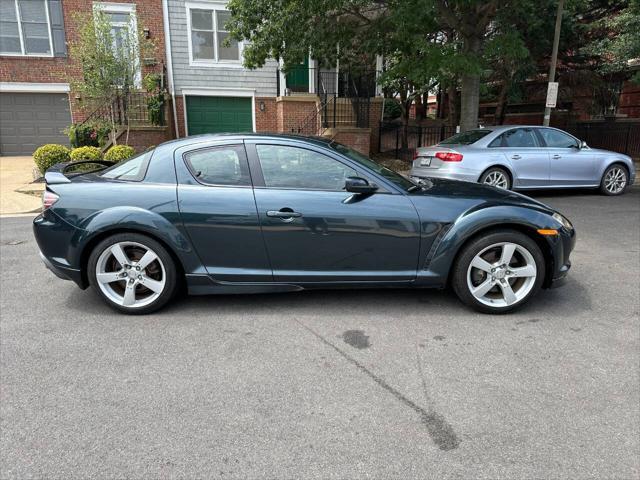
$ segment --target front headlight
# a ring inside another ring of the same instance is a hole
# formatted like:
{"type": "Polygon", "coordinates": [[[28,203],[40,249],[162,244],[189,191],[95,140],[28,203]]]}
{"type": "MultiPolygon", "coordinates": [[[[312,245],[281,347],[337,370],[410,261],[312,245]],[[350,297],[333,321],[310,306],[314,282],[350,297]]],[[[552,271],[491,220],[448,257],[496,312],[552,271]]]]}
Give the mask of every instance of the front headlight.
{"type": "Polygon", "coordinates": [[[557,221],[564,227],[569,230],[573,230],[573,226],[571,222],[565,217],[559,213],[555,212],[557,213],[553,213],[552,217],[557,221]]]}

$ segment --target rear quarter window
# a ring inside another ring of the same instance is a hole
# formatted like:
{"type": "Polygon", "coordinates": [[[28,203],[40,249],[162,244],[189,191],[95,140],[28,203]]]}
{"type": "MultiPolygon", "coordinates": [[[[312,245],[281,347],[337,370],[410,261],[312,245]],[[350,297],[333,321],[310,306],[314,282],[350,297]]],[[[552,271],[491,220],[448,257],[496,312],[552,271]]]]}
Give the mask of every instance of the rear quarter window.
{"type": "Polygon", "coordinates": [[[150,150],[140,154],[106,169],[99,174],[103,178],[125,181],[142,181],[145,177],[148,165],[154,150],[150,150]]]}

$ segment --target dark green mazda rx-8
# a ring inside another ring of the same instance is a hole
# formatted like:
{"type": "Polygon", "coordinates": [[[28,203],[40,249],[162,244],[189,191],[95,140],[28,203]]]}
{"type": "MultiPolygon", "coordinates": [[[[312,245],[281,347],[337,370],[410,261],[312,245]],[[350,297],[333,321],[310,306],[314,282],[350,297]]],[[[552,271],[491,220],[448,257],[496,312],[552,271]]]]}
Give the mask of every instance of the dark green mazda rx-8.
{"type": "Polygon", "coordinates": [[[109,305],[125,313],[149,313],[167,304],[183,284],[190,294],[264,293],[340,287],[452,287],[463,302],[484,313],[504,313],[523,305],[542,289],[560,283],[570,268],[569,256],[575,242],[574,228],[564,216],[535,200],[497,187],[435,178],[416,183],[337,143],[328,140],[287,136],[249,134],[245,135],[204,135],[168,142],[127,161],[79,173],[68,173],[78,165],[57,165],[45,174],[44,212],[34,220],[34,232],[45,264],[59,277],[72,280],[83,289],[91,285],[109,305]]]}

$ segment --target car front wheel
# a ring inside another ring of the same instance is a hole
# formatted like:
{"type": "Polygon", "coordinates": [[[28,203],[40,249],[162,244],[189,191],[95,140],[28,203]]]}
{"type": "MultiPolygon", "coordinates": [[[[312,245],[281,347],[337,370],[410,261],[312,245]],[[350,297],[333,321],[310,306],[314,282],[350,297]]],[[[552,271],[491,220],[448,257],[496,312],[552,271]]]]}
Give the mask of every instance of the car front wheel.
{"type": "Polygon", "coordinates": [[[166,304],[173,296],[176,290],[177,276],[175,264],[171,256],[163,246],[152,238],[139,234],[126,233],[114,235],[100,242],[91,252],[88,263],[88,274],[91,285],[109,305],[119,311],[130,314],[146,314],[157,310],[166,304]]]}
{"type": "Polygon", "coordinates": [[[452,285],[457,295],[464,303],[481,312],[499,314],[511,311],[522,306],[540,290],[545,274],[545,263],[543,254],[537,244],[529,237],[517,231],[499,230],[474,239],[462,249],[455,264],[452,277],[452,285]]]}
{"type": "Polygon", "coordinates": [[[622,166],[618,164],[615,164],[608,167],[605,171],[601,180],[601,184],[600,189],[603,194],[611,196],[623,194],[628,183],[628,174],[626,169],[622,166]]]}

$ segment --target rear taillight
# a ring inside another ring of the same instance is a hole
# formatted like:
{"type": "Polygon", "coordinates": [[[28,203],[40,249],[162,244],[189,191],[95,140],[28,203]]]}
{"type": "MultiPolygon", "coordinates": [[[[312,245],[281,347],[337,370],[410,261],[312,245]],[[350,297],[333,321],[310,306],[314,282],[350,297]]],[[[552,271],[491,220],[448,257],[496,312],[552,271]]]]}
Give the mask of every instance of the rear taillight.
{"type": "Polygon", "coordinates": [[[58,195],[48,190],[45,190],[43,196],[43,211],[49,208],[59,199],[58,195]]]}
{"type": "Polygon", "coordinates": [[[435,157],[443,161],[450,162],[458,162],[462,161],[463,157],[463,155],[459,153],[451,152],[436,152],[435,157]]]}

